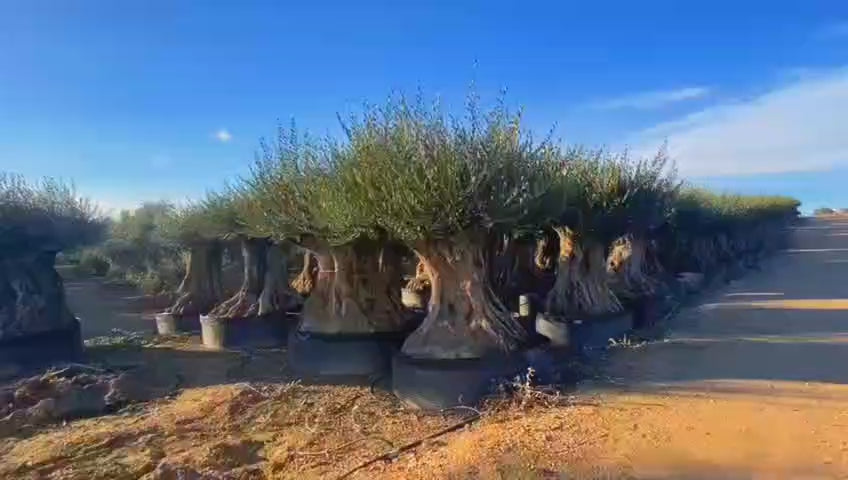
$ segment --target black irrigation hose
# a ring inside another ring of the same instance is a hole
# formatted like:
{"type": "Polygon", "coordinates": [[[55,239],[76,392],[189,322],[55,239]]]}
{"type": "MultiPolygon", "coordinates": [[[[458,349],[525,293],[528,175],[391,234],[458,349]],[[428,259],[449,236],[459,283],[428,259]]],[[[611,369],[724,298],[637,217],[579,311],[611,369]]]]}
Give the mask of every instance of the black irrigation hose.
{"type": "MultiPolygon", "coordinates": [[[[395,458],[402,453],[418,446],[427,441],[457,430],[480,419],[481,415],[477,413],[468,418],[444,428],[436,432],[403,445],[359,464],[337,477],[337,480],[342,480],[347,478],[358,471],[368,467],[380,461],[395,458]]],[[[451,407],[454,408],[471,408],[469,407],[451,407]]]]}

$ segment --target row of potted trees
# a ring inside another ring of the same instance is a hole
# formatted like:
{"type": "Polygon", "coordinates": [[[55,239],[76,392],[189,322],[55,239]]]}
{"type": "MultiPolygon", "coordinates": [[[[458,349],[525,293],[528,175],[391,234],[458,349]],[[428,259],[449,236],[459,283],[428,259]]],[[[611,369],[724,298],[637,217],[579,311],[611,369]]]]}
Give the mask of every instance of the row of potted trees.
{"type": "Polygon", "coordinates": [[[522,127],[520,117],[501,105],[485,112],[472,103],[465,118],[449,117],[437,107],[400,99],[344,122],[345,140],[313,139],[292,129],[282,130],[274,142],[264,144],[251,173],[224,194],[214,195],[186,210],[176,223],[190,252],[186,278],[171,314],[206,313],[217,319],[264,317],[276,312],[300,310],[299,323],[287,340],[291,366],[305,375],[370,375],[388,372],[390,360],[397,394],[417,405],[441,405],[478,395],[493,376],[515,370],[522,362],[521,352],[538,340],[533,324],[515,316],[520,297],[533,298],[549,327],[576,320],[587,324],[634,309],[662,293],[675,273],[689,271],[712,275],[755,263],[763,254],[778,247],[784,225],[797,215],[798,202],[790,198],[718,194],[692,188],[679,182],[663,151],[648,159],[584,148],[563,148],[546,139],[535,141],[522,127]],[[241,238],[244,261],[244,285],[234,297],[220,300],[220,241],[241,238]],[[285,260],[297,247],[312,255],[296,285],[310,284],[312,291],[296,293],[289,285],[285,260]],[[404,276],[416,272],[405,292],[425,293],[428,305],[421,316],[404,307],[401,294],[404,276]]]}

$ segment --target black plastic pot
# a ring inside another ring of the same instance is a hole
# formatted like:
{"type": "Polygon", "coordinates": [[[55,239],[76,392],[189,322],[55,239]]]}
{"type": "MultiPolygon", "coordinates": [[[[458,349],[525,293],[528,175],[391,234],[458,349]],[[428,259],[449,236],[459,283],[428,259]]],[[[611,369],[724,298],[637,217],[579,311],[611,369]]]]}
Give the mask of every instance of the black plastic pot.
{"type": "Polygon", "coordinates": [[[156,333],[160,335],[174,335],[180,333],[200,332],[201,327],[198,315],[180,315],[164,312],[155,315],[156,327],[156,333]]]}
{"type": "Polygon", "coordinates": [[[220,318],[209,315],[200,316],[201,335],[204,346],[211,349],[238,348],[279,348],[286,344],[289,328],[296,322],[288,315],[276,313],[262,316],[242,318],[220,318]]]}
{"type": "Polygon", "coordinates": [[[516,354],[511,356],[501,355],[470,359],[419,359],[399,353],[392,359],[392,387],[395,395],[409,407],[430,411],[460,406],[473,406],[479,403],[483,397],[492,392],[500,380],[512,378],[526,368],[527,362],[522,355],[516,354]]]}
{"type": "Polygon", "coordinates": [[[324,334],[301,331],[293,328],[288,339],[288,357],[289,365],[296,374],[307,377],[320,377],[333,382],[350,380],[344,377],[370,377],[386,375],[390,367],[390,360],[393,354],[399,350],[408,332],[398,332],[355,334],[324,334]]]}
{"type": "Polygon", "coordinates": [[[80,324],[78,320],[70,326],[62,329],[21,337],[17,337],[0,340],[0,365],[12,364],[24,367],[33,367],[46,365],[52,363],[66,361],[77,361],[82,357],[84,349],[80,329],[80,324]]]}
{"type": "Polygon", "coordinates": [[[558,317],[554,317],[541,313],[537,315],[536,322],[537,332],[547,337],[553,345],[569,347],[574,353],[584,353],[589,350],[596,350],[608,347],[611,339],[620,339],[633,329],[633,317],[630,312],[623,312],[604,316],[587,317],[583,319],[566,319],[558,317]]]}

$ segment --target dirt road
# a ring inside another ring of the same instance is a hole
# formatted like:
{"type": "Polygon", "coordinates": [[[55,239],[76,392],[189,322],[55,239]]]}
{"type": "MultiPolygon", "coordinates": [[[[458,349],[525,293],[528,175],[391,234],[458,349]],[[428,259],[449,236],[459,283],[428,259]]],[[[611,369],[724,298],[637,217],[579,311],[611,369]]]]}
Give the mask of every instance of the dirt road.
{"type": "Polygon", "coordinates": [[[109,335],[112,329],[153,333],[154,328],[153,313],[167,305],[167,301],[141,295],[134,286],[112,285],[100,278],[87,278],[69,278],[64,281],[67,300],[71,311],[80,319],[83,338],[105,335],[109,335]]]}
{"type": "Polygon", "coordinates": [[[686,310],[673,321],[667,341],[614,351],[603,379],[582,385],[579,405],[568,410],[554,409],[491,424],[457,436],[410,468],[402,461],[385,473],[417,477],[472,476],[510,478],[505,472],[520,472],[528,478],[555,478],[563,471],[582,478],[848,478],[848,220],[814,219],[793,228],[790,250],[768,260],[763,268],[704,298],[701,306],[686,310]]]}

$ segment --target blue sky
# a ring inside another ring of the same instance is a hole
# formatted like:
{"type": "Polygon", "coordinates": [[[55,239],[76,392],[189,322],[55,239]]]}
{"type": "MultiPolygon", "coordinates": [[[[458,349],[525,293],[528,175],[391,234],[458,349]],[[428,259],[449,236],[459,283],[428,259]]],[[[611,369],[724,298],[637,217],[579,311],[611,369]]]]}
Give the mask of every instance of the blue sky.
{"type": "Polygon", "coordinates": [[[493,99],[505,87],[508,101],[525,109],[527,124],[542,135],[555,125],[555,137],[568,141],[650,153],[666,139],[682,175],[714,187],[755,193],[778,191],[799,196],[808,210],[824,203],[848,207],[848,8],[846,1],[663,1],[549,2],[463,1],[396,2],[164,1],[90,1],[0,0],[0,168],[33,177],[49,175],[73,179],[81,190],[112,209],[130,206],[144,199],[186,199],[244,173],[262,136],[272,134],[278,121],[295,120],[314,134],[337,133],[336,113],[356,112],[364,102],[381,102],[394,90],[440,96],[449,105],[460,106],[472,82],[484,99],[493,99]]]}

